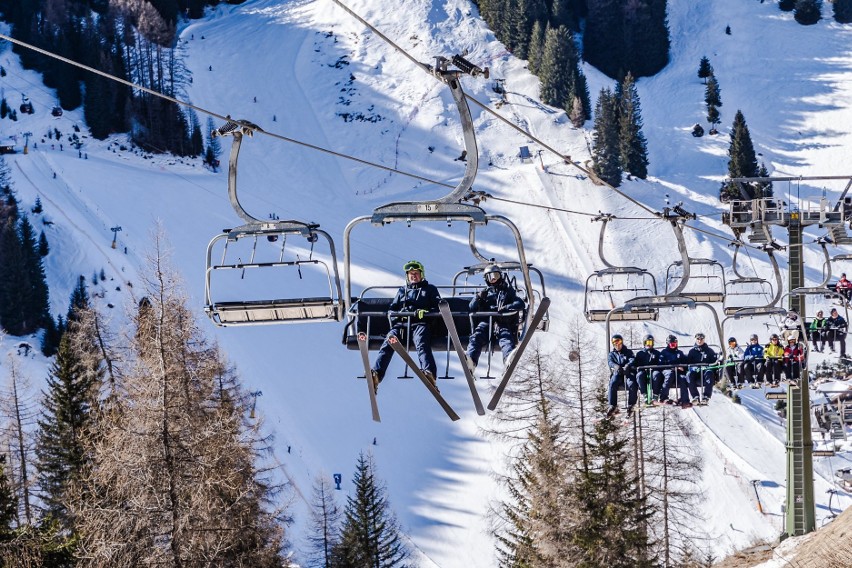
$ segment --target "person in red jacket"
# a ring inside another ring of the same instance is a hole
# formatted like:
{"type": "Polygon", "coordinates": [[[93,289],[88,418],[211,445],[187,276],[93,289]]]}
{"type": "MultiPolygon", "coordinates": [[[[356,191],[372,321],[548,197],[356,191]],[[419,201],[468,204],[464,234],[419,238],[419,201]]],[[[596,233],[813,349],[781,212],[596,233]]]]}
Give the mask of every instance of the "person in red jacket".
{"type": "Polygon", "coordinates": [[[791,382],[791,384],[796,384],[801,376],[801,371],[805,364],[805,355],[804,346],[793,337],[789,337],[787,345],[784,350],[783,361],[783,370],[786,380],[791,382]]]}

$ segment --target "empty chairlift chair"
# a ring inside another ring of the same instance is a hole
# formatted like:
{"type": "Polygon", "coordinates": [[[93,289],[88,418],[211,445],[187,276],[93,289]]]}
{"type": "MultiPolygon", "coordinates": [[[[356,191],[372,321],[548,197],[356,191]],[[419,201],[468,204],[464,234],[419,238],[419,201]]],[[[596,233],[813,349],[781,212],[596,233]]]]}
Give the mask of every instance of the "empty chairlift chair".
{"type": "Polygon", "coordinates": [[[260,220],[248,214],[240,204],[237,193],[237,159],[243,135],[260,129],[250,123],[232,121],[215,131],[215,135],[230,135],[234,137],[229,164],[229,195],[232,206],[246,224],[225,231],[211,240],[207,248],[205,288],[205,311],[216,326],[229,326],[340,321],[342,317],[341,289],[333,240],[318,225],[294,220],[260,220]],[[315,251],[317,243],[325,244],[324,255],[315,251]]]}

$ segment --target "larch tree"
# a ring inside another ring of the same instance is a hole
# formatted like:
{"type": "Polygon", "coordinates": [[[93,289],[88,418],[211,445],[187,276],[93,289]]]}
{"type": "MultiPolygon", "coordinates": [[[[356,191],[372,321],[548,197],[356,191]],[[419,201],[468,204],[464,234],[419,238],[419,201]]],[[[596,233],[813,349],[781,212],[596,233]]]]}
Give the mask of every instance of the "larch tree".
{"type": "Polygon", "coordinates": [[[307,537],[307,566],[318,568],[334,568],[333,550],[339,545],[342,512],[334,496],[334,490],[326,475],[322,475],[315,478],[313,483],[309,533],[307,537]]]}
{"type": "Polygon", "coordinates": [[[270,568],[284,565],[284,513],[272,505],[280,488],[269,480],[270,470],[261,457],[269,451],[269,438],[260,434],[261,423],[249,419],[248,397],[217,347],[210,345],[199,328],[174,271],[167,265],[162,237],[158,236],[143,288],[146,300],[136,312],[121,371],[116,373],[116,388],[122,394],[108,399],[92,423],[87,452],[92,462],[71,490],[66,506],[77,522],[80,539],[80,566],[129,565],[164,565],[179,568],[201,565],[270,568]]]}
{"type": "Polygon", "coordinates": [[[595,110],[592,153],[593,161],[592,170],[599,179],[617,188],[622,182],[622,171],[619,147],[619,123],[618,102],[614,94],[608,88],[601,88],[595,110]]]}
{"type": "Polygon", "coordinates": [[[619,100],[619,147],[622,169],[637,178],[646,179],[648,172],[647,167],[649,163],[647,153],[647,141],[642,131],[643,121],[642,123],[640,101],[635,81],[629,72],[621,84],[619,100]]]}
{"type": "Polygon", "coordinates": [[[359,456],[353,481],[355,487],[354,494],[349,496],[345,508],[339,543],[334,549],[335,564],[336,568],[404,568],[411,553],[405,545],[395,516],[390,508],[385,487],[375,476],[375,467],[372,457],[361,452],[359,456]]]}
{"type": "Polygon", "coordinates": [[[560,395],[556,374],[541,351],[537,347],[515,377],[525,386],[516,386],[507,401],[524,414],[524,418],[510,417],[510,412],[503,412],[495,418],[505,423],[501,429],[505,435],[512,432],[526,437],[509,461],[509,472],[504,481],[509,499],[500,503],[494,530],[498,545],[498,555],[502,566],[547,566],[553,568],[568,568],[574,565],[575,550],[571,543],[567,520],[573,509],[567,489],[572,460],[568,435],[563,429],[562,420],[551,399],[560,395]],[[531,422],[527,428],[520,427],[525,422],[531,422]]]}

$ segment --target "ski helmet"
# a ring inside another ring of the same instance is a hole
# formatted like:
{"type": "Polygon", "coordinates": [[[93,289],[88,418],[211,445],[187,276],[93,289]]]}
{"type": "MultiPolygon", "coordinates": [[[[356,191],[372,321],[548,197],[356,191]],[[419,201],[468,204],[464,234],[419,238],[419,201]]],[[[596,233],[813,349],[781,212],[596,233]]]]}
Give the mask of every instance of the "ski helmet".
{"type": "Polygon", "coordinates": [[[778,334],[773,334],[770,336],[770,340],[779,340],[779,338],[778,334]]]}
{"type": "Polygon", "coordinates": [[[735,337],[732,337],[728,338],[728,343],[737,343],[737,341],[735,337]]]}
{"type": "Polygon", "coordinates": [[[700,332],[695,335],[695,339],[698,340],[700,339],[701,340],[705,339],[705,335],[702,333],[700,332]]]}
{"type": "Polygon", "coordinates": [[[753,334],[750,336],[750,340],[753,340],[758,341],[759,339],[757,334],[753,334]]]}
{"type": "Polygon", "coordinates": [[[407,273],[413,270],[418,270],[421,274],[421,278],[425,278],[425,269],[422,263],[416,260],[411,260],[404,264],[404,271],[407,275],[407,273]]]}
{"type": "Polygon", "coordinates": [[[667,343],[677,343],[678,341],[677,337],[672,334],[667,337],[667,343]]]}
{"type": "Polygon", "coordinates": [[[620,334],[616,334],[614,335],[613,335],[611,340],[614,344],[617,341],[622,341],[623,343],[623,338],[620,334]]]}
{"type": "Polygon", "coordinates": [[[653,335],[649,334],[645,336],[644,341],[644,345],[649,346],[653,346],[654,344],[654,339],[653,335]]]}
{"type": "Polygon", "coordinates": [[[492,264],[487,267],[484,272],[483,276],[487,284],[493,284],[497,282],[502,278],[502,274],[500,268],[496,264],[492,264]]]}

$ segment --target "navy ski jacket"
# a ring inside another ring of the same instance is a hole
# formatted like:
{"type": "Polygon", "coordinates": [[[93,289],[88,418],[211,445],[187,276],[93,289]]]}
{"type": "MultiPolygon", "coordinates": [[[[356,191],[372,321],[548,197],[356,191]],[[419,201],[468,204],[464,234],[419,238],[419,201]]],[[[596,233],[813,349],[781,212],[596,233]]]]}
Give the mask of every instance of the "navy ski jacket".
{"type": "Polygon", "coordinates": [[[621,372],[628,373],[632,373],[635,358],[633,351],[626,347],[622,347],[621,351],[617,351],[614,349],[609,353],[608,360],[608,364],[613,374],[616,374],[621,372]]]}
{"type": "MultiPolygon", "coordinates": [[[[717,360],[717,353],[705,343],[701,346],[695,345],[692,347],[687,355],[687,360],[690,365],[695,365],[699,364],[704,365],[713,365],[717,360]]],[[[690,367],[690,370],[698,370],[698,367],[690,367]]]]}
{"type": "Polygon", "coordinates": [[[470,302],[469,307],[472,312],[482,311],[503,312],[521,311],[525,306],[525,302],[517,296],[515,289],[506,282],[502,277],[496,285],[489,285],[485,290],[485,299],[481,298],[480,293],[476,294],[470,302]]]}
{"type": "Polygon", "coordinates": [[[644,348],[637,352],[635,358],[635,367],[656,365],[660,365],[660,351],[653,348],[644,348]]]}
{"type": "Polygon", "coordinates": [[[672,348],[667,346],[667,347],[661,350],[659,358],[661,365],[673,365],[682,364],[685,368],[687,361],[687,359],[684,353],[678,348],[672,348]]]}
{"type": "MultiPolygon", "coordinates": [[[[421,309],[430,312],[434,312],[438,310],[440,298],[440,294],[438,290],[435,286],[430,284],[426,280],[422,280],[414,284],[409,283],[399,289],[394,299],[389,307],[389,311],[402,311],[413,312],[421,309]]],[[[406,318],[395,318],[393,323],[399,323],[406,318]]]]}

